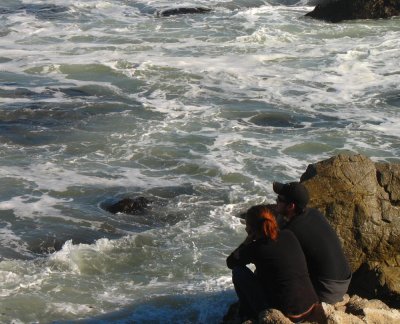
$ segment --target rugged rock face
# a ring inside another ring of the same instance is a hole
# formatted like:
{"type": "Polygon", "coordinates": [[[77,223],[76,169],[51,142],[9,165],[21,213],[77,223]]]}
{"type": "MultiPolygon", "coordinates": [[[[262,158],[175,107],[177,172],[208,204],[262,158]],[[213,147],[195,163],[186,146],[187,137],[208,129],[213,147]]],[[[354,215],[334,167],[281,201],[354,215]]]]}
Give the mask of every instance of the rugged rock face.
{"type": "Polygon", "coordinates": [[[375,163],[365,156],[359,155],[339,155],[318,163],[310,165],[300,179],[308,189],[310,194],[310,206],[317,208],[323,212],[337,232],[342,241],[343,246],[354,273],[350,288],[350,292],[369,298],[378,298],[389,302],[392,306],[399,307],[400,303],[400,164],[393,164],[375,163]]]}
{"type": "MultiPolygon", "coordinates": [[[[350,298],[347,294],[343,301],[334,305],[322,303],[322,308],[325,314],[323,320],[309,322],[309,320],[301,323],[348,324],[370,324],[375,323],[396,324],[400,323],[400,311],[395,309],[390,308],[380,300],[367,300],[355,295],[350,298]]],[[[254,323],[267,324],[291,324],[292,322],[279,311],[280,310],[272,309],[260,314],[260,316],[257,320],[249,320],[243,323],[250,324],[254,323]]],[[[241,323],[238,313],[238,304],[232,304],[229,311],[223,320],[223,324],[236,324],[241,323]]]]}
{"type": "MultiPolygon", "coordinates": [[[[306,172],[302,175],[300,180],[308,189],[310,196],[309,206],[316,208],[326,215],[328,220],[338,233],[353,271],[353,276],[349,291],[351,298],[346,294],[344,301],[335,305],[323,304],[326,319],[325,323],[331,324],[352,323],[400,323],[400,311],[394,308],[400,308],[400,164],[376,163],[363,155],[340,155],[308,166],[306,172]]],[[[259,323],[291,323],[281,312],[274,310],[265,314],[264,318],[259,318],[259,323]]],[[[235,313],[236,308],[233,304],[224,319],[224,323],[237,323],[238,317],[235,313]]]]}
{"type": "MultiPolygon", "coordinates": [[[[326,215],[328,220],[338,233],[353,271],[353,276],[349,291],[351,298],[346,294],[344,301],[335,305],[323,304],[326,319],[325,323],[331,324],[352,323],[400,323],[400,312],[394,308],[400,308],[400,164],[376,163],[363,155],[340,155],[308,166],[306,172],[302,175],[300,180],[308,189],[310,196],[309,206],[316,208],[326,215]]],[[[277,310],[272,310],[263,318],[259,319],[259,323],[292,323],[277,310]]],[[[237,323],[238,317],[235,313],[236,308],[233,304],[224,319],[224,323],[237,323]]]]}
{"type": "Polygon", "coordinates": [[[305,15],[314,18],[333,22],[337,22],[345,20],[360,19],[370,19],[387,18],[400,15],[400,1],[396,0],[335,0],[328,2],[324,2],[317,5],[314,10],[305,15]]]}

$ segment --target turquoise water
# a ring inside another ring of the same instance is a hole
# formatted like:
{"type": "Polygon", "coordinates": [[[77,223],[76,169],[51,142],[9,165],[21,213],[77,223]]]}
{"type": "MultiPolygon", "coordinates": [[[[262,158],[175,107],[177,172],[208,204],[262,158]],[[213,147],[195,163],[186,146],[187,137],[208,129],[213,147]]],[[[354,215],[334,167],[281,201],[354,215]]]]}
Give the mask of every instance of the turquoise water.
{"type": "Polygon", "coordinates": [[[244,229],[233,215],[253,204],[273,200],[272,181],[298,180],[309,164],[343,152],[362,153],[377,161],[399,162],[400,54],[400,19],[360,21],[331,24],[304,18],[304,14],[313,9],[304,1],[201,1],[189,2],[108,0],[18,1],[2,0],[0,9],[0,323],[31,323],[70,322],[90,318],[94,321],[177,322],[217,323],[235,297],[225,259],[244,237],[244,229]],[[142,195],[153,201],[147,212],[136,215],[111,214],[101,208],[105,202],[142,195]],[[155,10],[192,5],[212,7],[211,13],[163,18],[156,18],[155,10]]]}

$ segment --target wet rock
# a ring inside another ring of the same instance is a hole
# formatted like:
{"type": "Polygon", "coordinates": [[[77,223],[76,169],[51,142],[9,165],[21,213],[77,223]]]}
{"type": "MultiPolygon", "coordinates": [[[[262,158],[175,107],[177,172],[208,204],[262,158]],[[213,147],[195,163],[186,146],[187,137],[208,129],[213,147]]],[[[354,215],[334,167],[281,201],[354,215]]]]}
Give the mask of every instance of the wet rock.
{"type": "Polygon", "coordinates": [[[290,127],[299,128],[303,127],[303,126],[296,123],[289,115],[276,113],[263,113],[255,116],[250,119],[249,121],[254,124],[260,126],[282,127],[290,127]]]}
{"type": "Polygon", "coordinates": [[[396,0],[351,0],[353,1],[345,0],[336,0],[332,1],[323,1],[318,4],[312,12],[306,14],[306,16],[331,22],[339,22],[344,20],[363,19],[372,19],[387,18],[400,15],[400,1],[396,0]]]}
{"type": "Polygon", "coordinates": [[[266,311],[261,313],[259,317],[258,322],[264,324],[273,324],[277,323],[286,324],[290,324],[293,322],[292,321],[288,319],[285,315],[278,310],[274,309],[269,309],[266,311]]]}
{"type": "MultiPolygon", "coordinates": [[[[364,299],[356,295],[350,296],[346,295],[343,301],[333,305],[323,303],[319,309],[322,316],[317,319],[315,317],[301,323],[342,324],[370,324],[375,323],[396,324],[400,323],[400,311],[396,309],[392,309],[382,302],[378,300],[370,300],[364,299]]],[[[293,323],[278,310],[274,309],[270,309],[260,313],[259,321],[247,321],[243,323],[282,324],[288,324],[293,323]]],[[[239,304],[234,302],[230,307],[222,322],[224,324],[235,324],[242,323],[238,312],[239,304]]]]}
{"type": "Polygon", "coordinates": [[[112,213],[120,213],[129,214],[133,215],[143,213],[148,208],[151,203],[152,202],[148,199],[140,196],[141,197],[131,198],[124,198],[110,205],[105,205],[107,204],[102,205],[102,208],[112,213]]]}
{"type": "Polygon", "coordinates": [[[339,155],[309,166],[300,179],[308,189],[310,194],[310,205],[322,211],[326,216],[340,237],[346,254],[352,267],[353,277],[349,291],[370,298],[379,298],[392,305],[398,305],[400,300],[400,248],[400,235],[399,176],[400,164],[375,163],[365,156],[359,155],[339,155]]]}
{"type": "Polygon", "coordinates": [[[200,7],[181,7],[177,8],[173,8],[160,11],[157,11],[156,15],[159,17],[167,17],[176,15],[189,14],[206,13],[211,11],[211,9],[210,8],[200,7]]]}

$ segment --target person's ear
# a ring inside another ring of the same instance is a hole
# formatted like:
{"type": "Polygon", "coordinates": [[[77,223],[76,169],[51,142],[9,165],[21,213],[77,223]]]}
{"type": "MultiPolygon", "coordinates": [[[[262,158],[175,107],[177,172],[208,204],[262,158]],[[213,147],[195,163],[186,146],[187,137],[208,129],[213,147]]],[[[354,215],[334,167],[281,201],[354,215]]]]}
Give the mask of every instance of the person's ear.
{"type": "Polygon", "coordinates": [[[295,203],[291,202],[292,203],[288,203],[288,205],[287,205],[289,210],[294,211],[295,211],[296,205],[295,207],[295,203]]]}

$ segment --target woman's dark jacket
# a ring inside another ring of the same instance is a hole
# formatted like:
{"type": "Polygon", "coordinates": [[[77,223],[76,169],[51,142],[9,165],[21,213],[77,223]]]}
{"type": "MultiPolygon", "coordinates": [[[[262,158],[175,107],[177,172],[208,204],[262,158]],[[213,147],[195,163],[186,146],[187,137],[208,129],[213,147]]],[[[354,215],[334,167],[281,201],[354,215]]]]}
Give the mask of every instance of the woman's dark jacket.
{"type": "Polygon", "coordinates": [[[294,234],[288,230],[281,230],[278,239],[274,241],[270,239],[261,239],[246,245],[242,244],[227,258],[227,265],[231,270],[236,266],[243,266],[252,263],[256,266],[256,274],[265,290],[268,300],[272,307],[279,309],[286,315],[295,315],[300,314],[308,310],[314,303],[318,302],[318,298],[311,283],[304,254],[298,241],[294,234]]]}

